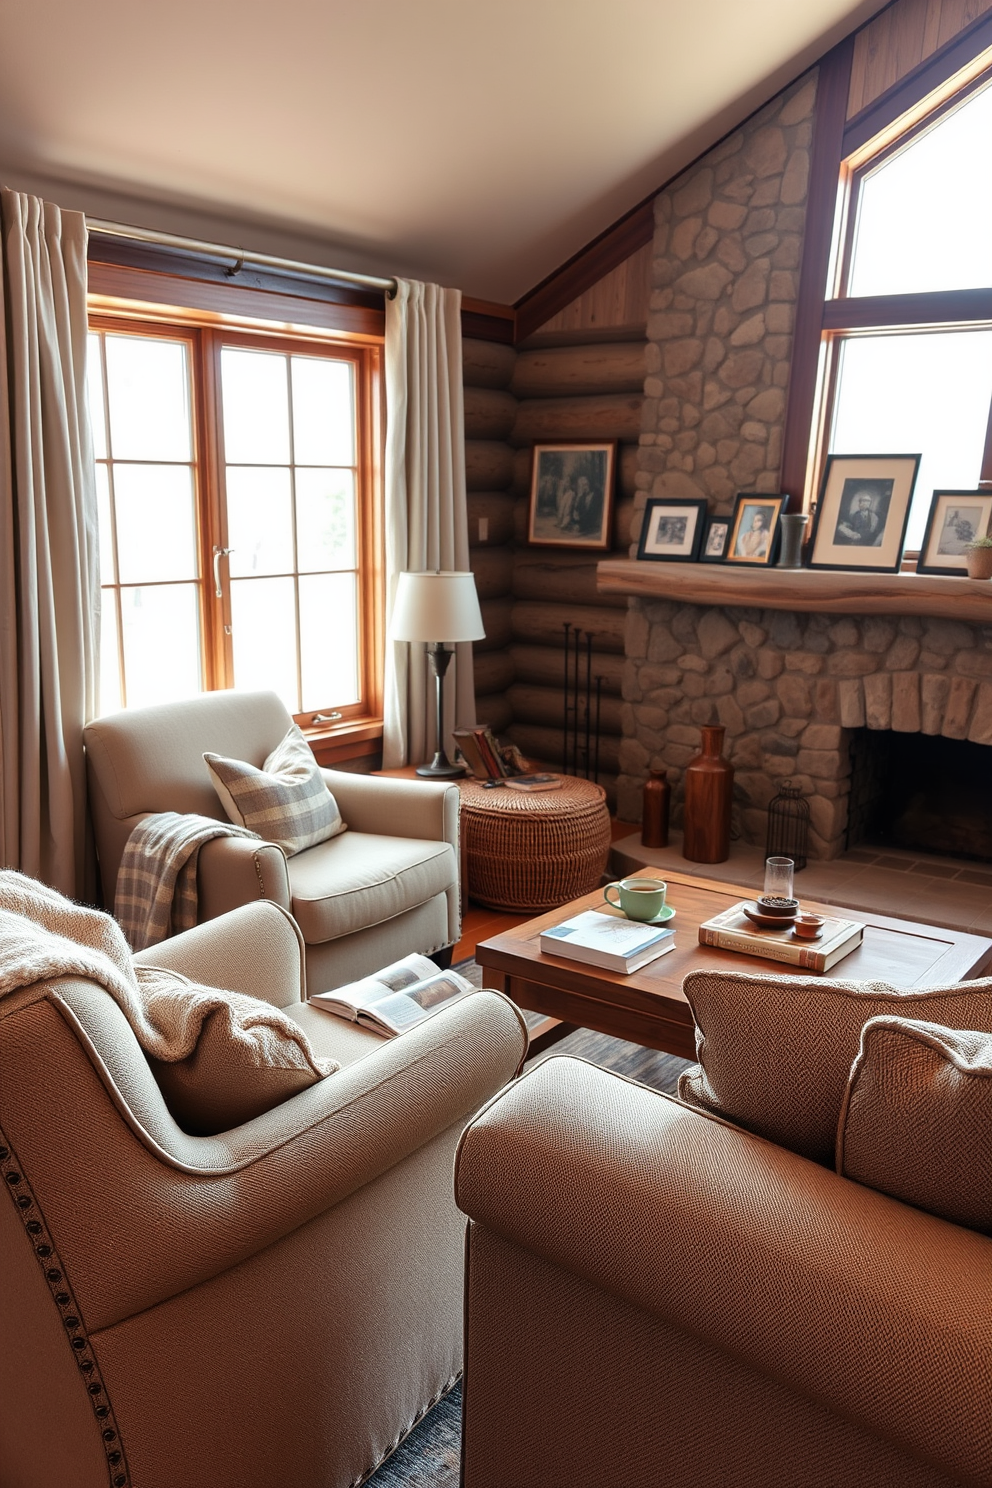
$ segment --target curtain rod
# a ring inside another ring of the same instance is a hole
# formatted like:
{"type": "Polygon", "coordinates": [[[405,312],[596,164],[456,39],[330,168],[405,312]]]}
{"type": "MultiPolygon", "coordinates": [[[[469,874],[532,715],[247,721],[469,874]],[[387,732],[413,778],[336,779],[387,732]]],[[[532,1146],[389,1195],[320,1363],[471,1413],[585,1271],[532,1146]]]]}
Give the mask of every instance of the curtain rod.
{"type": "Polygon", "coordinates": [[[303,274],[333,282],[384,291],[388,296],[396,292],[396,280],[333,269],[232,247],[88,217],[87,226],[90,231],[218,258],[230,258],[236,261],[231,274],[237,274],[246,264],[297,274],[303,274]]]}

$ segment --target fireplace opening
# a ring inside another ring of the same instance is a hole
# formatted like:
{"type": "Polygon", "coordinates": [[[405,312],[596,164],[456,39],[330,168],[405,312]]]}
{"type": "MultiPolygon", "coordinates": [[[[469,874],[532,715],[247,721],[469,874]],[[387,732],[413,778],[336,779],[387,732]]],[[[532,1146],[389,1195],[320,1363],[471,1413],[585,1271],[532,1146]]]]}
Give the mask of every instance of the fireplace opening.
{"type": "Polygon", "coordinates": [[[846,847],[862,845],[892,847],[992,862],[992,747],[929,735],[862,729],[853,731],[850,740],[852,774],[846,847]]]}

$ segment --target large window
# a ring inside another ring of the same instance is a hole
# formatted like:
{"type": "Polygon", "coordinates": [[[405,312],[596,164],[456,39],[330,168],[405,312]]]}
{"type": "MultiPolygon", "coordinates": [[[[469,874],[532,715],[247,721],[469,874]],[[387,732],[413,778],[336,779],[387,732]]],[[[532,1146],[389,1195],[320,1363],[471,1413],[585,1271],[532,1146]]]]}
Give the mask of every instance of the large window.
{"type": "Polygon", "coordinates": [[[974,489],[992,476],[992,196],[987,187],[992,149],[992,77],[986,72],[925,114],[865,145],[843,164],[833,277],[834,295],[824,306],[820,419],[811,466],[810,492],[827,453],[922,453],[906,539],[907,550],[919,548],[934,490],[974,489]]]}
{"type": "Polygon", "coordinates": [[[100,493],[103,605],[101,711],[174,699],[202,690],[232,686],[272,688],[303,725],[340,725],[373,717],[378,710],[377,605],[378,545],[378,348],[319,338],[272,337],[252,332],[96,315],[91,320],[89,384],[100,493]]]}

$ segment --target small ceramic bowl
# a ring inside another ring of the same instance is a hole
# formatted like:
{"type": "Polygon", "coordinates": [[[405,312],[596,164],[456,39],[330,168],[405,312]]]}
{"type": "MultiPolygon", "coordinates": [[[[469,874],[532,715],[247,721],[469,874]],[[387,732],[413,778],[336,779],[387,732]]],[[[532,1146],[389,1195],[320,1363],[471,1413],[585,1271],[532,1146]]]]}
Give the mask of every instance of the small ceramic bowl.
{"type": "Polygon", "coordinates": [[[819,937],[824,922],[821,916],[809,913],[798,914],[793,923],[793,932],[799,939],[815,939],[819,937]]]}
{"type": "Polygon", "coordinates": [[[797,899],[768,896],[762,896],[756,903],[757,910],[762,915],[768,917],[780,917],[784,919],[789,919],[795,916],[799,908],[797,899]]]}

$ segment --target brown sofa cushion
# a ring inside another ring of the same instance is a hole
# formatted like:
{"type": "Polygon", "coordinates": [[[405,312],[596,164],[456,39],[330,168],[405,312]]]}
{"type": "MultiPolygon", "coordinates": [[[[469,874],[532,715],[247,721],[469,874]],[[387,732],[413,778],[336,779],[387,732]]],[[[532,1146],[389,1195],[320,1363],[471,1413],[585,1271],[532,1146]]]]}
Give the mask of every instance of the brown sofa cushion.
{"type": "Polygon", "coordinates": [[[279,846],[290,856],[346,831],[333,794],[329,791],[305,738],[294,723],[274,751],[267,757],[261,770],[248,763],[207,752],[203,756],[228,819],[259,834],[262,838],[279,846]]]}
{"type": "Polygon", "coordinates": [[[860,1050],[850,1076],[837,1132],[836,1165],[839,1174],[968,1228],[992,1235],[992,1035],[976,1031],[959,1031],[933,1024],[885,1016],[872,1019],[863,1028],[860,1050]]]}
{"type": "Polygon", "coordinates": [[[838,1122],[851,1067],[859,1051],[862,1028],[871,1018],[886,1015],[937,1022],[948,1027],[992,1032],[992,978],[917,991],[902,991],[882,982],[861,983],[817,978],[702,971],[690,973],[682,984],[696,1023],[697,1066],[680,1077],[678,1094],[686,1102],[712,1112],[813,1160],[833,1166],[838,1122]]]}

